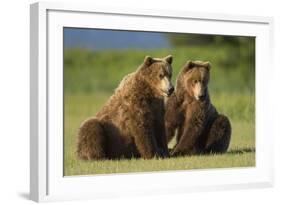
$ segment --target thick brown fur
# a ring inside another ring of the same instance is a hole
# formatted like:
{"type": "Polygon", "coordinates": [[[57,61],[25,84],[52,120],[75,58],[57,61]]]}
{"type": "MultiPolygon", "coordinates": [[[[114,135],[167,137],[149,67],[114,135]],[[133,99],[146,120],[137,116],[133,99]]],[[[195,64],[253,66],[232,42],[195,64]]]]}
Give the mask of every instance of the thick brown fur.
{"type": "Polygon", "coordinates": [[[141,66],[134,72],[124,77],[117,88],[114,93],[98,113],[92,118],[85,121],[81,126],[78,134],[77,151],[78,157],[82,159],[106,159],[140,157],[147,159],[155,157],[165,157],[169,155],[166,138],[164,119],[165,112],[164,101],[164,96],[171,94],[173,87],[170,81],[172,73],[172,56],[168,56],[162,59],[154,58],[147,56],[141,66]],[[161,79],[165,78],[165,82],[161,79]]]}
{"type": "Polygon", "coordinates": [[[208,84],[210,76],[210,69],[211,67],[209,62],[193,61],[188,61],[184,66],[177,79],[176,90],[167,101],[166,107],[165,122],[167,139],[168,143],[176,133],[176,144],[171,153],[173,156],[184,155],[188,155],[213,152],[216,153],[222,153],[227,151],[230,142],[231,134],[231,125],[229,120],[226,116],[219,114],[216,109],[211,103],[208,91],[208,84]]]}

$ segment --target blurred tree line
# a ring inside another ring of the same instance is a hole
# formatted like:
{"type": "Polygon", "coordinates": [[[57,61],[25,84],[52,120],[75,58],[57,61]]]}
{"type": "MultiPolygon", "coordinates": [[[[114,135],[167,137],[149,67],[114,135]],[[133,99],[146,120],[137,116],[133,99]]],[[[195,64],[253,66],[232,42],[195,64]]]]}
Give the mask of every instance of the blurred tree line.
{"type": "Polygon", "coordinates": [[[168,34],[168,38],[171,45],[177,47],[183,47],[187,46],[190,47],[211,46],[218,49],[222,47],[225,48],[232,49],[232,56],[229,56],[228,60],[223,64],[227,67],[235,67],[227,65],[233,65],[243,61],[249,62],[249,66],[251,71],[255,70],[255,37],[236,36],[216,35],[194,34],[182,34],[176,33],[178,34],[168,34]]]}
{"type": "Polygon", "coordinates": [[[170,42],[173,46],[192,46],[207,45],[211,45],[211,44],[215,45],[246,46],[251,46],[255,43],[255,39],[254,37],[234,36],[218,35],[192,34],[182,34],[178,33],[176,34],[168,34],[168,38],[170,42]]]}

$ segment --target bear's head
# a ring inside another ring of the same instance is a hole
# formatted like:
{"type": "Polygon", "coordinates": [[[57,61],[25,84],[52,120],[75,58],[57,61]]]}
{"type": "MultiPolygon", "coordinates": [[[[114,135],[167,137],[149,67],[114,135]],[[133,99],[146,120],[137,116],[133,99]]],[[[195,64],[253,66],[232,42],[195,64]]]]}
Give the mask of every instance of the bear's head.
{"type": "Polygon", "coordinates": [[[211,65],[209,62],[195,61],[187,61],[187,62],[184,66],[177,80],[177,89],[181,92],[187,93],[190,97],[195,99],[196,100],[201,101],[205,100],[208,95],[208,86],[210,75],[210,71],[211,65]]]}
{"type": "Polygon", "coordinates": [[[145,80],[156,93],[159,96],[169,96],[173,93],[174,89],[174,87],[171,82],[172,74],[172,68],[171,64],[173,59],[171,55],[169,55],[163,58],[153,58],[149,56],[146,56],[142,65],[140,69],[140,71],[145,80]]]}

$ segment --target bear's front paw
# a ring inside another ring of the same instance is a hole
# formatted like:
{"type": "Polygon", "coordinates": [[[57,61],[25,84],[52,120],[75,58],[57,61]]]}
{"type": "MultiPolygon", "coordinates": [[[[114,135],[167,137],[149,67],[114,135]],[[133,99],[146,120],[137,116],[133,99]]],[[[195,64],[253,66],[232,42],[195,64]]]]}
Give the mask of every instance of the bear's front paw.
{"type": "Polygon", "coordinates": [[[170,156],[175,157],[183,156],[184,155],[183,152],[180,151],[174,148],[174,150],[173,148],[170,152],[170,156]]]}
{"type": "Polygon", "coordinates": [[[157,151],[157,157],[162,158],[166,158],[170,156],[168,151],[163,150],[165,149],[158,148],[157,151]]]}

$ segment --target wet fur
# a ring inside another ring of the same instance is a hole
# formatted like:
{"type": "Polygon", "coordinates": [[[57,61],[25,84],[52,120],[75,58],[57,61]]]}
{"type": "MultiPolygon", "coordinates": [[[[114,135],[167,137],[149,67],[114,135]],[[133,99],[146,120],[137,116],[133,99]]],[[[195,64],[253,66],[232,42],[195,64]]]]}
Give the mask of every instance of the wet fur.
{"type": "Polygon", "coordinates": [[[168,143],[176,133],[176,144],[171,153],[173,156],[184,155],[189,155],[214,152],[217,153],[222,153],[227,151],[230,142],[231,134],[231,127],[229,119],[225,116],[218,113],[215,107],[211,103],[208,91],[208,85],[210,68],[210,64],[199,61],[189,61],[183,68],[177,79],[176,91],[168,100],[166,106],[165,122],[167,138],[168,143]],[[196,100],[192,94],[190,83],[193,77],[199,73],[198,69],[204,70],[203,74],[205,79],[206,95],[205,100],[196,100]]]}

